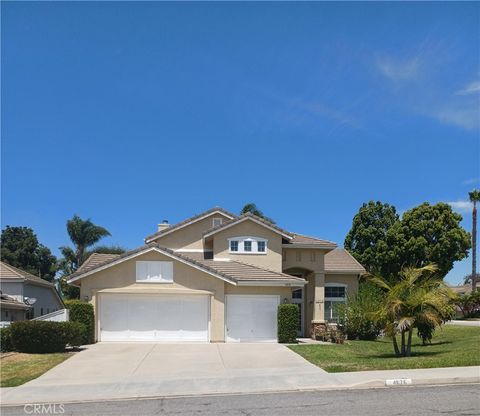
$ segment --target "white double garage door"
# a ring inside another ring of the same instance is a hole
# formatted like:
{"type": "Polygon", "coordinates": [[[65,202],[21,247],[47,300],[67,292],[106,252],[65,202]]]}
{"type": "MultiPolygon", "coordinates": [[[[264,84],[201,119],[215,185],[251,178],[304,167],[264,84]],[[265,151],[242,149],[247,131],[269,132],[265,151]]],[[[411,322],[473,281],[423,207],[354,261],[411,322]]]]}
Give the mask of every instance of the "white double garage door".
{"type": "MultiPolygon", "coordinates": [[[[139,341],[162,342],[209,342],[211,329],[210,296],[206,295],[155,295],[133,294],[101,294],[99,298],[99,341],[139,341]]],[[[279,296],[261,295],[225,295],[225,342],[277,342],[277,309],[279,302],[279,296]]]]}

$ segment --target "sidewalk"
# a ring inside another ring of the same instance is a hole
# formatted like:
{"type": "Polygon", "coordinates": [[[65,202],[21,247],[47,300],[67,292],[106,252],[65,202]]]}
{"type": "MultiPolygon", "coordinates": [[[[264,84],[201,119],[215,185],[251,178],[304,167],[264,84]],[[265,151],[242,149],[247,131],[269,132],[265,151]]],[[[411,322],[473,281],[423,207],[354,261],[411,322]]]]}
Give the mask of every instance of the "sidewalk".
{"type": "Polygon", "coordinates": [[[470,383],[480,383],[480,367],[454,367],[447,368],[375,371],[340,373],[331,373],[308,371],[297,374],[293,374],[287,371],[268,371],[261,375],[240,371],[232,376],[187,378],[165,376],[161,378],[155,377],[145,377],[141,380],[133,378],[107,383],[61,385],[61,379],[57,385],[37,385],[31,382],[19,387],[1,389],[1,405],[20,405],[28,403],[56,403],[117,400],[156,397],[164,397],[275,392],[290,391],[347,389],[384,387],[387,379],[411,379],[411,385],[470,383]]]}

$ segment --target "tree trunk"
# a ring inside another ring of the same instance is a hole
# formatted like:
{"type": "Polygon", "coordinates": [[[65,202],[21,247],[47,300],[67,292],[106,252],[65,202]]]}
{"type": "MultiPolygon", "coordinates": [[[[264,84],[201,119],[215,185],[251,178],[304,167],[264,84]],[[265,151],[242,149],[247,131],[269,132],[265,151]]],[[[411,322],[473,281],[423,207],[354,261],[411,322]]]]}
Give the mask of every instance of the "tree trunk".
{"type": "Polygon", "coordinates": [[[400,356],[400,352],[398,347],[397,338],[396,340],[396,335],[393,335],[392,337],[393,343],[395,354],[398,358],[400,356]]]}
{"type": "Polygon", "coordinates": [[[407,346],[406,355],[408,358],[411,354],[411,349],[412,337],[413,329],[411,326],[408,332],[408,337],[407,346]]]}
{"type": "Polygon", "coordinates": [[[405,356],[406,352],[405,347],[405,332],[403,329],[401,332],[401,355],[404,356],[405,356]]]}
{"type": "Polygon", "coordinates": [[[476,291],[477,276],[476,271],[476,250],[477,228],[477,213],[476,202],[474,199],[473,203],[472,220],[472,292],[476,291]]]}

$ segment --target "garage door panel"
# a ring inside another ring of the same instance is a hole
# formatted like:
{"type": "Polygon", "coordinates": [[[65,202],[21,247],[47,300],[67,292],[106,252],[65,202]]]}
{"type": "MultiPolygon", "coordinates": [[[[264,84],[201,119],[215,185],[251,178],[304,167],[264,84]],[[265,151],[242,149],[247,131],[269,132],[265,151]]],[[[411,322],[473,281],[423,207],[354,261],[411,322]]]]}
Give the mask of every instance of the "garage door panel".
{"type": "Polygon", "coordinates": [[[109,294],[100,296],[100,341],[149,341],[170,342],[191,341],[208,342],[209,297],[202,295],[197,296],[147,295],[125,295],[109,294]]]}
{"type": "Polygon", "coordinates": [[[279,302],[279,297],[272,295],[227,295],[227,301],[226,306],[227,310],[226,317],[226,327],[227,331],[226,338],[227,342],[276,342],[277,338],[277,310],[279,302]]]}

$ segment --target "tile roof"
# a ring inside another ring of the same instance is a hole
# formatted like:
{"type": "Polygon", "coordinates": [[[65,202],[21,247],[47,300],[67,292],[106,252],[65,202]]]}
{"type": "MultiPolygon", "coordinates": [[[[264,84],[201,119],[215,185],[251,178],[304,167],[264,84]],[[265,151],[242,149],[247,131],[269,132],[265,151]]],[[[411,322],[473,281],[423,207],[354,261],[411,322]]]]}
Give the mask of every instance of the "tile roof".
{"type": "Polygon", "coordinates": [[[54,284],[46,280],[32,274],[0,261],[0,278],[13,278],[22,279],[54,287],[54,284]]]}
{"type": "Polygon", "coordinates": [[[289,243],[286,244],[291,244],[296,245],[294,244],[303,245],[313,245],[330,246],[334,249],[336,247],[336,243],[326,240],[321,239],[314,237],[308,236],[301,234],[296,233],[292,233],[293,235],[293,239],[287,242],[289,243]]]}
{"type": "Polygon", "coordinates": [[[96,267],[97,265],[102,264],[107,261],[112,260],[117,258],[121,255],[119,254],[112,254],[96,253],[92,253],[82,265],[78,268],[76,272],[84,271],[89,270],[96,267]]]}
{"type": "Polygon", "coordinates": [[[204,232],[203,235],[206,236],[216,233],[216,232],[249,218],[263,224],[264,225],[275,230],[279,233],[287,236],[292,238],[292,233],[289,232],[268,221],[249,212],[241,215],[237,217],[227,221],[225,221],[221,224],[215,227],[213,227],[204,232]]]}
{"type": "Polygon", "coordinates": [[[26,304],[11,296],[2,293],[1,295],[0,293],[0,304],[3,306],[10,306],[14,308],[24,309],[28,309],[31,307],[30,306],[26,304]]]}
{"type": "Polygon", "coordinates": [[[229,217],[236,218],[236,215],[220,207],[214,207],[210,209],[201,213],[197,214],[171,226],[163,230],[158,231],[153,234],[148,236],[144,239],[146,243],[150,242],[161,235],[172,231],[185,225],[189,223],[194,222],[199,219],[210,214],[218,211],[229,217]]]}
{"type": "Polygon", "coordinates": [[[183,257],[187,257],[227,275],[237,281],[251,281],[288,280],[294,282],[304,282],[304,279],[287,274],[266,269],[250,264],[236,260],[224,261],[216,261],[212,259],[204,259],[202,253],[188,253],[183,257]]]}
{"type": "Polygon", "coordinates": [[[366,273],[366,271],[362,265],[346,250],[341,248],[339,248],[329,252],[325,254],[325,272],[353,272],[361,274],[366,273]]]}
{"type": "Polygon", "coordinates": [[[262,281],[267,282],[278,281],[286,283],[297,284],[301,285],[306,282],[303,279],[286,274],[265,269],[245,263],[237,261],[215,261],[211,259],[205,259],[201,253],[179,253],[167,248],[161,247],[156,243],[152,243],[105,260],[102,262],[91,263],[81,270],[79,269],[68,277],[69,281],[72,279],[78,278],[87,273],[129,257],[135,254],[152,249],[156,249],[169,255],[199,268],[204,271],[221,277],[234,284],[245,281],[262,281]]]}

